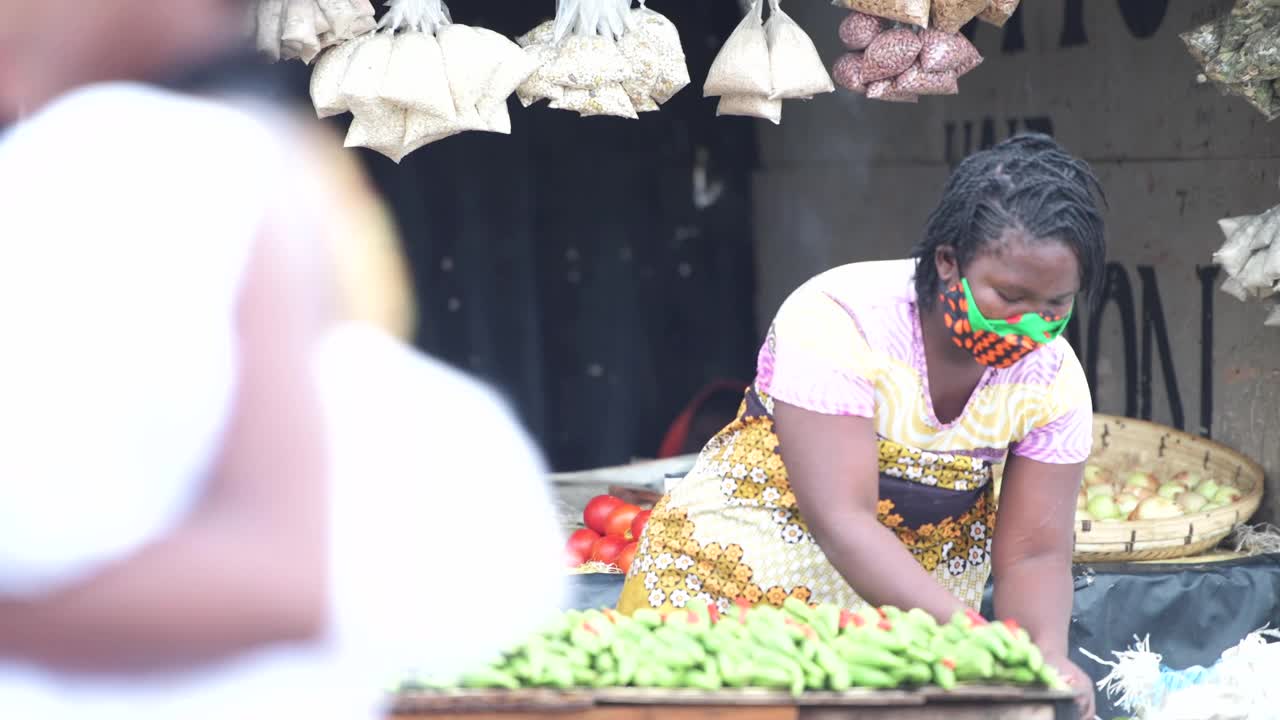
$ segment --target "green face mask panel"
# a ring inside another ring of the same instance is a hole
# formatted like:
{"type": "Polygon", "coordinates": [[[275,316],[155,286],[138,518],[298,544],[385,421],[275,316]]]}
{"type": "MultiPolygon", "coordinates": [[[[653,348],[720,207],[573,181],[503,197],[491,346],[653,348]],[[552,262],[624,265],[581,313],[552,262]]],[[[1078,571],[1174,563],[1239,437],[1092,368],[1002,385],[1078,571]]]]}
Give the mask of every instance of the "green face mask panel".
{"type": "Polygon", "coordinates": [[[1048,343],[1060,336],[1065,330],[1070,321],[1074,307],[1064,316],[1047,316],[1035,313],[1027,313],[1015,318],[1003,319],[988,319],[979,311],[966,278],[961,280],[968,309],[968,319],[973,329],[993,333],[1000,336],[1015,335],[1026,337],[1038,343],[1048,343]]]}

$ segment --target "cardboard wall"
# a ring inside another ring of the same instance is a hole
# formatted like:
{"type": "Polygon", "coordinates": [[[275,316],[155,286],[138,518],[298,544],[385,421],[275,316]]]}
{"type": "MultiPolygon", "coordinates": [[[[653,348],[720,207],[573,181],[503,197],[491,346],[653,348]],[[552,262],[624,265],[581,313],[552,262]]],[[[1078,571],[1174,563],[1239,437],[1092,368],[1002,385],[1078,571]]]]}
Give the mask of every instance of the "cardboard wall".
{"type": "MultiPolygon", "coordinates": [[[[1280,329],[1263,328],[1264,306],[1243,304],[1216,289],[1222,280],[1210,257],[1223,239],[1215,223],[1220,217],[1259,212],[1280,202],[1280,124],[1269,124],[1241,99],[1224,97],[1194,80],[1198,70],[1177,35],[1229,9],[1231,2],[1193,0],[1032,0],[1004,30],[979,24],[973,39],[988,60],[962,81],[959,97],[923,99],[918,105],[879,104],[843,91],[805,103],[788,102],[780,128],[757,122],[763,154],[754,185],[760,333],[788,292],[812,274],[848,261],[902,257],[918,236],[951,165],[969,152],[1027,128],[1049,132],[1095,167],[1109,196],[1109,294],[1101,314],[1087,314],[1077,326],[1078,348],[1089,367],[1098,412],[1149,418],[1212,437],[1259,460],[1268,472],[1270,491],[1258,519],[1280,520],[1280,329]]],[[[842,52],[835,32],[845,12],[824,2],[787,2],[784,8],[808,30],[828,63],[842,52]]]]}

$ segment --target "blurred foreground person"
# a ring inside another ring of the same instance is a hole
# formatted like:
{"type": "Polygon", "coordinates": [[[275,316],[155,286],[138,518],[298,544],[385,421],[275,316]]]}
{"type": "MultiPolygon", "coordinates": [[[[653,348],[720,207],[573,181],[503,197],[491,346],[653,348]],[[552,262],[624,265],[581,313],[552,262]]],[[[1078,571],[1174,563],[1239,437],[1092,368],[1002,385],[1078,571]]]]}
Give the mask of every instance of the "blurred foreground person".
{"type": "Polygon", "coordinates": [[[561,598],[560,539],[538,452],[495,393],[403,345],[404,312],[352,309],[353,281],[333,267],[335,236],[359,227],[332,172],[302,142],[307,133],[245,92],[223,93],[224,50],[234,41],[244,2],[227,0],[0,0],[0,127],[0,238],[0,316],[5,354],[0,375],[0,718],[355,718],[376,716],[382,690],[402,669],[441,670],[484,659],[538,625],[561,598]],[[389,332],[352,318],[383,318],[389,332]]]}

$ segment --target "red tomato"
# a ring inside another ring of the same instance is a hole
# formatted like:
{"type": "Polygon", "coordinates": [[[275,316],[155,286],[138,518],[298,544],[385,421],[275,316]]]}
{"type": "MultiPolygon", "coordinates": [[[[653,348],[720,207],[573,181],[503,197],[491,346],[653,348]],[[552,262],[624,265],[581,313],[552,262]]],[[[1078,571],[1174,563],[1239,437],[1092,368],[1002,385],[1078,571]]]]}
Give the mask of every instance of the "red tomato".
{"type": "Polygon", "coordinates": [[[564,555],[566,566],[570,568],[577,568],[587,562],[587,556],[581,555],[570,549],[566,548],[564,555]]]}
{"type": "Polygon", "coordinates": [[[606,534],[606,522],[609,516],[615,509],[624,504],[621,499],[608,495],[601,495],[593,498],[588,502],[584,510],[583,517],[586,527],[600,534],[606,534]]]}
{"type": "Polygon", "coordinates": [[[628,573],[633,561],[638,548],[638,542],[631,542],[625,546],[619,555],[615,563],[624,573],[628,573]]]}
{"type": "Polygon", "coordinates": [[[633,520],[631,526],[631,535],[633,539],[638,541],[642,536],[643,530],[651,514],[652,510],[644,510],[636,515],[633,520]]]}
{"type": "Polygon", "coordinates": [[[634,539],[631,534],[632,520],[642,511],[639,507],[629,504],[623,504],[618,507],[607,517],[604,534],[621,536],[628,540],[634,539]]]}
{"type": "Polygon", "coordinates": [[[596,540],[600,539],[600,534],[590,529],[584,528],[578,530],[571,534],[566,543],[566,551],[571,558],[574,557],[580,558],[577,564],[580,565],[590,556],[591,550],[596,540]]]}
{"type": "Polygon", "coordinates": [[[588,558],[593,561],[611,564],[616,563],[620,554],[628,543],[624,537],[612,535],[605,535],[596,541],[588,558]]]}

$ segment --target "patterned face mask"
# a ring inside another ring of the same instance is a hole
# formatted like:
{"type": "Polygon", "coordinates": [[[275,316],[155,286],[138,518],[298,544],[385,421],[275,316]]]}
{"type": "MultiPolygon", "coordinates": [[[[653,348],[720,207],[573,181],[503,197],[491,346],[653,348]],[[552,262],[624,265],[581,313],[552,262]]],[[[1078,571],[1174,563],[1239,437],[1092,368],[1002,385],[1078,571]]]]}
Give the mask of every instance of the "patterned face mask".
{"type": "Polygon", "coordinates": [[[1064,316],[1030,313],[1004,320],[991,320],[982,315],[972,295],[967,279],[962,279],[940,295],[944,320],[956,345],[970,352],[980,364],[999,369],[1008,368],[1033,351],[1056,338],[1066,329],[1071,317],[1070,311],[1064,316]]]}

